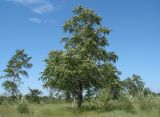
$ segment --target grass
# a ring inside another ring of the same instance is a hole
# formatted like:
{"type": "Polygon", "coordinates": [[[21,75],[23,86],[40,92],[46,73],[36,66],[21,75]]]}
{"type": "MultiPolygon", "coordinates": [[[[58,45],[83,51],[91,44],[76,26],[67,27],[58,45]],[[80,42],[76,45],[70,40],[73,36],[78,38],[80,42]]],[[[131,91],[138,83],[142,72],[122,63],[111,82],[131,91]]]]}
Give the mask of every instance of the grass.
{"type": "Polygon", "coordinates": [[[27,114],[19,114],[16,109],[16,105],[7,105],[9,104],[0,105],[0,117],[159,117],[160,115],[160,114],[159,110],[155,108],[150,110],[151,111],[138,111],[135,113],[128,113],[124,111],[117,110],[117,111],[106,112],[90,111],[84,111],[80,113],[76,112],[71,106],[71,104],[66,103],[62,103],[60,104],[39,104],[29,105],[30,112],[27,114]]]}

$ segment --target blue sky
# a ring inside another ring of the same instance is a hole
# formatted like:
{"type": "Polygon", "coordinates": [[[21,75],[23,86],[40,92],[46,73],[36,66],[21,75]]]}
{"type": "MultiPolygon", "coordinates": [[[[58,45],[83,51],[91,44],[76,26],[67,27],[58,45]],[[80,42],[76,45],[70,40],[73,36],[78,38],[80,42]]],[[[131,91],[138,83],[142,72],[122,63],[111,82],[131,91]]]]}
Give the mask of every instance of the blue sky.
{"type": "MultiPolygon", "coordinates": [[[[23,78],[24,84],[20,88],[24,94],[28,92],[27,87],[34,88],[38,88],[47,94],[47,91],[42,88],[42,82],[37,79],[40,77],[40,72],[42,72],[44,68],[44,64],[43,60],[47,57],[48,52],[51,50],[63,49],[63,45],[59,43],[61,39],[65,34],[62,29],[63,23],[73,15],[72,10],[75,6],[82,5],[92,9],[99,15],[103,17],[103,24],[113,30],[112,32],[108,37],[110,45],[108,50],[114,51],[119,55],[119,60],[116,64],[117,68],[122,72],[121,79],[124,79],[133,74],[133,73],[141,75],[145,82],[146,82],[146,86],[157,92],[160,92],[160,52],[159,54],[160,48],[160,1],[158,0],[0,0],[0,66],[0,76],[4,73],[1,71],[5,68],[8,61],[15,52],[16,49],[25,49],[26,53],[33,57],[32,59],[33,67],[29,72],[30,77],[27,79],[23,78]]],[[[4,91],[2,87],[0,87],[0,93],[3,93],[4,91]]],[[[1,79],[0,83],[2,83],[1,79]]]]}

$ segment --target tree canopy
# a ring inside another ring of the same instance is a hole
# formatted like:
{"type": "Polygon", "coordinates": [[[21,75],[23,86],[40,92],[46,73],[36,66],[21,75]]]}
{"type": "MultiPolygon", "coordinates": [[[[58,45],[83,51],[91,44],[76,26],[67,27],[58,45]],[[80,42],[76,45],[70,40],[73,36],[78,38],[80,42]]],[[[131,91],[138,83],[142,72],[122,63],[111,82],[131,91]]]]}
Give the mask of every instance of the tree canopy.
{"type": "Polygon", "coordinates": [[[79,109],[83,100],[83,95],[85,90],[97,91],[102,88],[106,86],[114,87],[114,86],[119,80],[118,76],[119,72],[113,64],[118,60],[118,56],[113,52],[106,51],[105,47],[109,45],[108,43],[107,34],[109,34],[111,30],[101,24],[102,18],[96,14],[93,10],[79,6],[73,10],[74,15],[70,20],[66,21],[63,27],[64,31],[68,36],[62,38],[61,42],[64,43],[64,50],[62,51],[59,50],[50,52],[47,59],[45,59],[46,67],[42,74],[41,78],[44,83],[44,86],[48,88],[53,88],[67,92],[71,93],[77,100],[77,105],[79,109]]]}
{"type": "Polygon", "coordinates": [[[31,57],[30,57],[25,53],[24,49],[20,50],[17,50],[16,52],[9,61],[7,65],[7,67],[4,71],[5,74],[1,77],[4,79],[5,79],[5,80],[2,85],[6,91],[12,95],[12,96],[16,96],[19,92],[18,86],[23,83],[21,80],[22,77],[25,76],[23,77],[28,77],[28,74],[26,70],[31,68],[32,66],[31,62],[30,64],[31,57]]]}

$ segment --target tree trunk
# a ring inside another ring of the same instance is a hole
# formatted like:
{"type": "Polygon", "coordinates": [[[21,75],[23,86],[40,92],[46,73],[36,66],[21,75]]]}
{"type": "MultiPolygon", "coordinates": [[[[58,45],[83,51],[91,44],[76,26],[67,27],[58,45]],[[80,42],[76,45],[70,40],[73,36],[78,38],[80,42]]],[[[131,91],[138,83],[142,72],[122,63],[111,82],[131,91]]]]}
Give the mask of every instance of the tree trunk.
{"type": "Polygon", "coordinates": [[[68,90],[67,92],[66,90],[65,94],[65,98],[68,103],[71,99],[71,95],[68,90]]]}
{"type": "Polygon", "coordinates": [[[79,88],[77,100],[77,107],[79,111],[81,108],[82,103],[83,99],[83,88],[82,83],[83,82],[79,81],[79,88]]]}
{"type": "Polygon", "coordinates": [[[11,94],[11,101],[15,101],[16,98],[15,97],[14,91],[12,91],[11,94]]]}

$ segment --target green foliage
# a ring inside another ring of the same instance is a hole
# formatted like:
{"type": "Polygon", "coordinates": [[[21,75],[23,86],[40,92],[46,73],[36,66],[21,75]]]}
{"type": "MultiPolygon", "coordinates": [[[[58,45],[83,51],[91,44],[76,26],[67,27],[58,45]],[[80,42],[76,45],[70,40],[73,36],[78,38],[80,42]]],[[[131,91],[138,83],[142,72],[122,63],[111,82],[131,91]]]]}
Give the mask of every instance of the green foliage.
{"type": "Polygon", "coordinates": [[[3,95],[1,95],[0,98],[0,105],[1,105],[6,101],[8,101],[8,97],[7,97],[3,95]]]}
{"type": "Polygon", "coordinates": [[[43,96],[40,98],[41,103],[44,104],[52,104],[59,103],[59,101],[62,101],[58,99],[53,97],[43,96]]]}
{"type": "Polygon", "coordinates": [[[25,98],[23,96],[21,99],[17,100],[17,112],[23,114],[29,113],[29,108],[25,98]]]}
{"type": "Polygon", "coordinates": [[[90,105],[92,109],[93,108],[100,110],[106,111],[121,110],[129,112],[134,112],[134,106],[129,97],[125,96],[119,97],[118,99],[114,99],[113,97],[114,96],[110,94],[110,90],[108,89],[103,89],[98,93],[97,97],[96,97],[89,102],[89,107],[90,105]]]}
{"type": "Polygon", "coordinates": [[[27,73],[26,69],[28,69],[32,67],[32,64],[29,62],[31,59],[32,58],[27,56],[29,55],[25,54],[24,50],[17,50],[16,52],[9,61],[7,65],[7,68],[4,70],[5,74],[5,75],[1,77],[5,79],[5,80],[2,85],[6,91],[12,95],[12,97],[15,97],[19,92],[18,86],[22,83],[21,79],[21,75],[22,76],[28,77],[28,73],[27,73]]]}
{"type": "Polygon", "coordinates": [[[120,73],[114,65],[114,63],[118,60],[118,56],[113,52],[106,51],[106,49],[109,45],[107,37],[111,30],[101,24],[102,18],[95,13],[90,9],[79,6],[73,10],[74,15],[70,20],[66,21],[63,27],[64,32],[69,36],[62,38],[61,42],[64,43],[64,51],[52,51],[48,54],[48,58],[45,59],[46,67],[42,74],[41,80],[44,82],[44,87],[52,89],[53,92],[59,91],[55,94],[56,99],[51,92],[49,97],[46,96],[42,97],[39,96],[43,93],[37,89],[29,89],[30,92],[25,98],[20,94],[19,87],[23,82],[21,81],[22,77],[28,77],[27,69],[29,69],[33,66],[30,62],[31,58],[26,54],[24,50],[17,50],[15,54],[9,61],[2,77],[5,81],[1,84],[4,88],[10,95],[0,97],[0,117],[6,117],[10,116],[15,117],[21,116],[26,117],[50,117],[54,116],[59,117],[66,116],[76,116],[78,111],[79,117],[84,116],[91,117],[98,116],[102,117],[107,116],[140,117],[145,116],[152,117],[159,117],[160,113],[160,94],[154,93],[150,89],[145,87],[145,84],[140,76],[135,74],[122,81],[119,80],[120,73]],[[81,111],[75,109],[74,107],[77,102],[77,106],[81,111]],[[83,101],[84,103],[83,108],[80,107],[83,101]],[[105,111],[102,113],[98,113],[95,111],[105,111]],[[40,104],[40,102],[44,102],[39,105],[34,105],[34,103],[40,104]],[[17,113],[14,107],[16,103],[17,113]],[[65,98],[68,102],[68,103],[64,103],[65,98]],[[71,105],[70,101],[74,101],[71,105]],[[30,102],[30,105],[27,103],[30,102]]]}
{"type": "Polygon", "coordinates": [[[9,94],[10,92],[13,97],[14,99],[16,94],[17,95],[19,92],[17,84],[14,82],[6,80],[6,81],[3,82],[2,85],[6,91],[8,91],[9,94]]]}
{"type": "Polygon", "coordinates": [[[122,110],[128,112],[135,113],[141,111],[145,111],[150,112],[156,109],[160,112],[160,96],[153,93],[148,93],[146,96],[146,92],[142,91],[138,91],[136,95],[134,95],[130,93],[122,91],[118,99],[114,99],[113,97],[114,96],[110,94],[110,90],[105,88],[106,89],[102,89],[95,98],[91,99],[87,104],[89,108],[88,109],[92,110],[92,109],[96,110],[107,111],[122,110]]]}
{"type": "Polygon", "coordinates": [[[61,40],[64,44],[65,51],[51,51],[48,56],[48,57],[45,61],[46,67],[42,75],[41,79],[44,83],[44,87],[56,89],[72,94],[77,100],[77,105],[79,109],[83,100],[83,92],[89,89],[95,93],[99,90],[107,85],[113,86],[119,80],[118,75],[119,73],[115,66],[112,64],[117,61],[118,57],[114,52],[106,52],[105,47],[109,45],[106,36],[110,31],[109,29],[101,25],[102,18],[89,9],[85,9],[81,5],[73,10],[74,14],[76,15],[64,23],[64,32],[71,34],[69,37],[65,37],[61,40]]]}
{"type": "Polygon", "coordinates": [[[108,108],[109,109],[110,108],[109,105],[110,107],[109,102],[112,98],[110,94],[108,89],[102,89],[97,96],[94,102],[95,102],[98,108],[103,108],[104,109],[108,108]]]}
{"type": "Polygon", "coordinates": [[[132,101],[135,100],[129,95],[125,95],[121,97],[117,100],[114,101],[116,102],[115,105],[113,107],[113,111],[114,109],[121,110],[128,112],[135,113],[136,112],[136,108],[134,104],[136,104],[132,101]]]}
{"type": "Polygon", "coordinates": [[[31,103],[35,103],[39,104],[40,102],[40,95],[43,93],[37,89],[31,89],[29,88],[30,93],[27,95],[26,94],[26,99],[31,103]]]}
{"type": "Polygon", "coordinates": [[[122,82],[123,87],[125,91],[126,92],[130,94],[130,95],[134,95],[134,96],[138,94],[139,92],[143,92],[145,88],[144,86],[145,84],[142,80],[142,78],[138,75],[133,74],[133,76],[128,78],[123,81],[122,82]]]}
{"type": "Polygon", "coordinates": [[[147,111],[151,110],[155,108],[160,109],[159,107],[160,101],[160,97],[158,94],[154,93],[147,88],[146,89],[145,85],[140,76],[136,75],[133,75],[132,77],[122,81],[121,83],[123,87],[117,88],[115,90],[119,90],[118,98],[114,98],[115,96],[115,95],[112,90],[114,89],[111,88],[105,88],[100,91],[95,98],[92,98],[89,103],[89,105],[91,108],[95,108],[97,109],[110,111],[113,110],[123,110],[129,112],[135,112],[138,110],[147,110],[147,111]]]}
{"type": "Polygon", "coordinates": [[[17,109],[18,112],[22,114],[29,113],[29,109],[27,104],[23,103],[19,103],[21,104],[18,104],[17,109]]]}
{"type": "Polygon", "coordinates": [[[143,110],[150,111],[155,108],[159,109],[160,112],[160,105],[159,107],[160,103],[160,96],[156,95],[157,96],[150,94],[146,96],[143,94],[142,94],[137,97],[137,98],[140,110],[143,110]]]}

